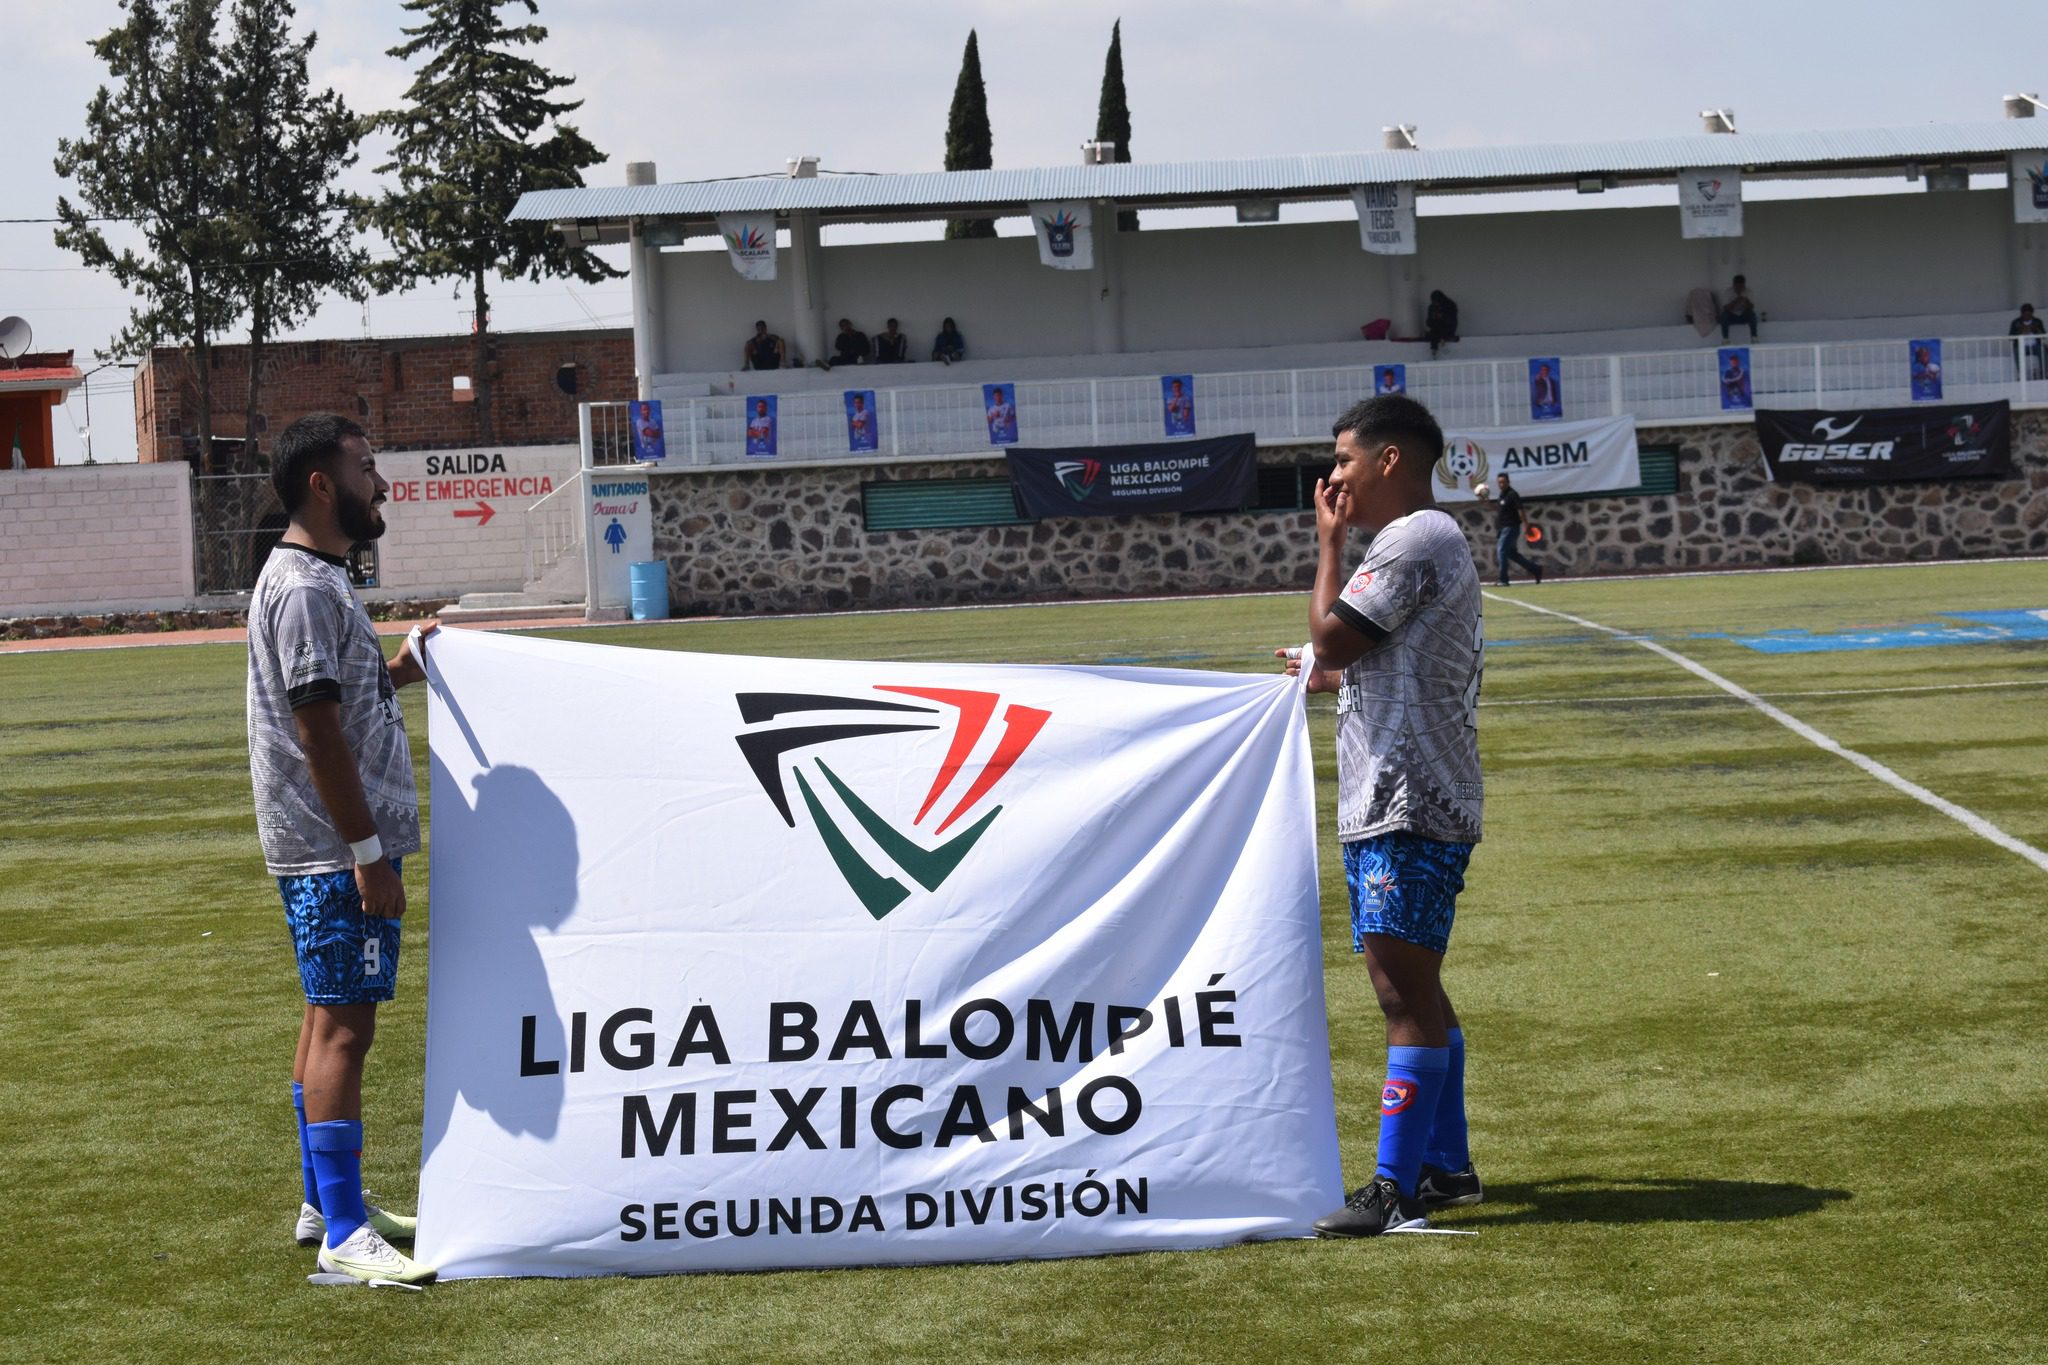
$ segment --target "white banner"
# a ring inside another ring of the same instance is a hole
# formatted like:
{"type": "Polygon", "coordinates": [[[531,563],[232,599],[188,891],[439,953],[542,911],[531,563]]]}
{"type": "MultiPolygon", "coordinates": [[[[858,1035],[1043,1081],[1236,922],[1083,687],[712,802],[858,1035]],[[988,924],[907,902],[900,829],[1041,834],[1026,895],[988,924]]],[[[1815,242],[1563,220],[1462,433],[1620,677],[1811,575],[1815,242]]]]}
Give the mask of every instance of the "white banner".
{"type": "Polygon", "coordinates": [[[1635,487],[1642,483],[1635,424],[1631,416],[1574,421],[1550,421],[1509,428],[1447,431],[1445,452],[1435,467],[1433,489],[1438,502],[1473,501],[1473,481],[1484,480],[1497,492],[1497,475],[1507,471],[1516,490],[1525,497],[1594,492],[1635,487]]]}
{"type": "Polygon", "coordinates": [[[1285,678],[1168,670],[803,661],[695,655],[455,631],[429,647],[433,913],[418,1255],[444,1276],[578,1275],[1070,1256],[1297,1236],[1342,1201],[1324,1012],[1310,753],[1301,696],[1285,678]]]}
{"type": "Polygon", "coordinates": [[[1058,269],[1085,270],[1093,267],[1092,218],[1091,205],[1086,201],[1032,202],[1028,207],[1034,226],[1042,265],[1058,269]]]}
{"type": "Polygon", "coordinates": [[[749,281],[772,281],[776,279],[776,225],[774,213],[717,215],[717,224],[735,271],[749,281]]]}
{"type": "Polygon", "coordinates": [[[1743,214],[1740,169],[1735,166],[1684,170],[1678,175],[1682,238],[1722,238],[1743,236],[1743,214]]]}
{"type": "Polygon", "coordinates": [[[1417,251],[1414,193],[1414,185],[1404,183],[1353,188],[1351,194],[1359,221],[1362,247],[1369,253],[1385,255],[1412,255],[1417,251]]]}
{"type": "Polygon", "coordinates": [[[2009,159],[2009,177],[2012,190],[2014,221],[2018,223],[2048,223],[2048,151],[2011,152],[2009,159]]]}

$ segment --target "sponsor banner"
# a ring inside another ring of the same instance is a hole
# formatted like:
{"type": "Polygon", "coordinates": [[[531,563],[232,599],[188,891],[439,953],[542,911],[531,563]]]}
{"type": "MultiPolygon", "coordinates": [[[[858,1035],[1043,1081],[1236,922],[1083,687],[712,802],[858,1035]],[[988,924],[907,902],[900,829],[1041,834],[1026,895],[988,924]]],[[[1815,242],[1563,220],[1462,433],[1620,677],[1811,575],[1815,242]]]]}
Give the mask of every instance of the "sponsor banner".
{"type": "Polygon", "coordinates": [[[875,391],[870,390],[846,391],[843,396],[847,428],[848,449],[850,453],[871,452],[878,450],[879,432],[875,391]]]}
{"type": "Polygon", "coordinates": [[[1359,221],[1362,247],[1369,253],[1384,255],[1411,255],[1416,253],[1417,242],[1414,187],[1411,183],[1354,187],[1351,194],[1359,221]]]}
{"type": "Polygon", "coordinates": [[[443,1277],[625,1274],[1036,1258],[1205,1246],[1300,1235],[1342,1199],[1324,1006],[1311,753],[1299,688],[1283,677],[1147,669],[791,662],[447,632],[427,652],[434,839],[419,1254],[443,1277]]]}
{"type": "Polygon", "coordinates": [[[653,558],[651,508],[648,472],[629,468],[588,470],[583,485],[593,579],[589,587],[592,607],[600,609],[627,607],[631,600],[631,564],[653,558]]]}
{"type": "Polygon", "coordinates": [[[1406,393],[1405,374],[1405,364],[1380,364],[1373,367],[1373,386],[1375,394],[1402,394],[1406,393]]]}
{"type": "Polygon", "coordinates": [[[1538,421],[1560,420],[1563,414],[1561,366],[1558,356],[1528,359],[1530,412],[1531,420],[1538,421]]]}
{"type": "Polygon", "coordinates": [[[1937,338],[1912,339],[1908,344],[1908,374],[1911,399],[1916,402],[1940,401],[1943,395],[1941,352],[1941,340],[1937,338]]]}
{"type": "Polygon", "coordinates": [[[753,281],[772,281],[776,279],[776,231],[775,214],[718,214],[718,229],[725,242],[733,268],[744,278],[753,281]]]}
{"type": "Polygon", "coordinates": [[[1741,170],[1734,167],[1681,170],[1678,179],[1682,238],[1712,238],[1739,237],[1743,235],[1743,219],[1741,170]]]}
{"type": "Polygon", "coordinates": [[[1014,384],[983,384],[986,421],[990,444],[997,446],[1014,445],[1019,438],[1018,415],[1015,400],[1016,392],[1014,384]]]}
{"type": "Polygon", "coordinates": [[[778,453],[778,399],[776,395],[751,395],[746,397],[744,406],[745,424],[745,455],[758,458],[775,457],[778,453]]]}
{"type": "Polygon", "coordinates": [[[1755,422],[1769,476],[1778,481],[1847,484],[2012,476],[2009,403],[2002,401],[1987,404],[1846,411],[1760,409],[1755,422]]]}
{"type": "Polygon", "coordinates": [[[1168,437],[1191,437],[1197,434],[1194,398],[1195,388],[1194,376],[1190,374],[1161,376],[1164,434],[1168,437]]]}
{"type": "Polygon", "coordinates": [[[1492,429],[1457,429],[1447,432],[1445,452],[1434,469],[1433,490],[1438,502],[1472,501],[1474,481],[1492,482],[1501,472],[1507,472],[1524,498],[1598,492],[1637,487],[1642,483],[1634,418],[1623,416],[1575,421],[1550,421],[1538,426],[1492,429]]]}
{"type": "Polygon", "coordinates": [[[1256,491],[1255,436],[1246,433],[1205,439],[1185,439],[1158,444],[1015,450],[1008,454],[1009,472],[1020,509],[1030,517],[1106,516],[1241,509],[1250,503],[1256,491]]]}
{"type": "Polygon", "coordinates": [[[1723,411],[1751,411],[1754,407],[1754,397],[1750,350],[1748,347],[1724,347],[1718,349],[1719,389],[1723,411]]]}
{"type": "Polygon", "coordinates": [[[634,460],[641,462],[661,462],[665,460],[665,441],[661,400],[635,400],[629,410],[634,460]]]}
{"type": "Polygon", "coordinates": [[[2013,199],[2013,214],[2015,223],[2048,223],[2048,152],[2038,151],[2012,152],[2009,159],[2009,177],[2013,199]]]}
{"type": "Polygon", "coordinates": [[[1093,267],[1092,226],[1091,205],[1086,201],[1032,202],[1029,207],[1037,239],[1041,264],[1055,269],[1086,270],[1093,267]]]}

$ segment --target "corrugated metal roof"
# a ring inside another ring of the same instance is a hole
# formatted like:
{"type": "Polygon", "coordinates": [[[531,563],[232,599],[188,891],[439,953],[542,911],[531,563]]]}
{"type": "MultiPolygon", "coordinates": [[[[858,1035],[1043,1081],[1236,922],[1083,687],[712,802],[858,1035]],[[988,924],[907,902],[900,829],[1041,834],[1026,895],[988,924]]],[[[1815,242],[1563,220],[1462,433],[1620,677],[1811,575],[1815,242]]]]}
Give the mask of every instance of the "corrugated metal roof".
{"type": "Polygon", "coordinates": [[[1028,201],[1106,197],[1135,205],[1210,202],[1246,195],[1339,196],[1353,186],[1403,182],[1445,190],[1516,187],[1602,175],[1633,177],[1669,175],[1685,168],[1736,165],[1759,177],[1888,164],[1980,161],[2048,146],[2048,125],[2024,119],[1986,123],[1852,131],[1697,135],[1605,142],[1434,150],[1384,151],[1154,164],[1124,164],[873,175],[769,176],[732,180],[538,191],[523,195],[511,215],[514,220],[616,220],[631,217],[701,217],[722,213],[818,210],[828,217],[976,208],[1019,211],[1028,201]]]}

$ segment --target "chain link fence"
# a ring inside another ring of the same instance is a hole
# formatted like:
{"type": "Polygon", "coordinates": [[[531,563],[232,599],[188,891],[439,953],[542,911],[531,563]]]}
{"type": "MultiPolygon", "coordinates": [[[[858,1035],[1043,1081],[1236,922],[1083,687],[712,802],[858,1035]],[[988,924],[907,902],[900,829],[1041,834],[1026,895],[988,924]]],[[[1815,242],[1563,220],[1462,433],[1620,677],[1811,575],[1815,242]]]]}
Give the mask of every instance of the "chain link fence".
{"type": "MultiPolygon", "coordinates": [[[[268,554],[287,528],[288,520],[267,473],[198,476],[193,481],[195,585],[201,595],[238,594],[251,590],[268,554]]],[[[349,557],[348,570],[351,581],[360,588],[377,585],[376,546],[366,544],[355,547],[349,557]]]]}

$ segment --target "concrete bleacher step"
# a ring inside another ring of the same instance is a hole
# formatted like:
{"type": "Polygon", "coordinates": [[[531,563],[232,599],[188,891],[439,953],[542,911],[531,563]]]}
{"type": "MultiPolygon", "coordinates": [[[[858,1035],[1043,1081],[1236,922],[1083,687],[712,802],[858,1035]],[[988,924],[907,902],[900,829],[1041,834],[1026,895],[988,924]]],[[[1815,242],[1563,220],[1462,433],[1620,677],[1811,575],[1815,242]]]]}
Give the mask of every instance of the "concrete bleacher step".
{"type": "Polygon", "coordinates": [[[583,617],[585,602],[567,600],[556,594],[523,592],[485,592],[464,594],[456,604],[442,610],[440,618],[448,622],[472,622],[567,617],[583,617]]]}

